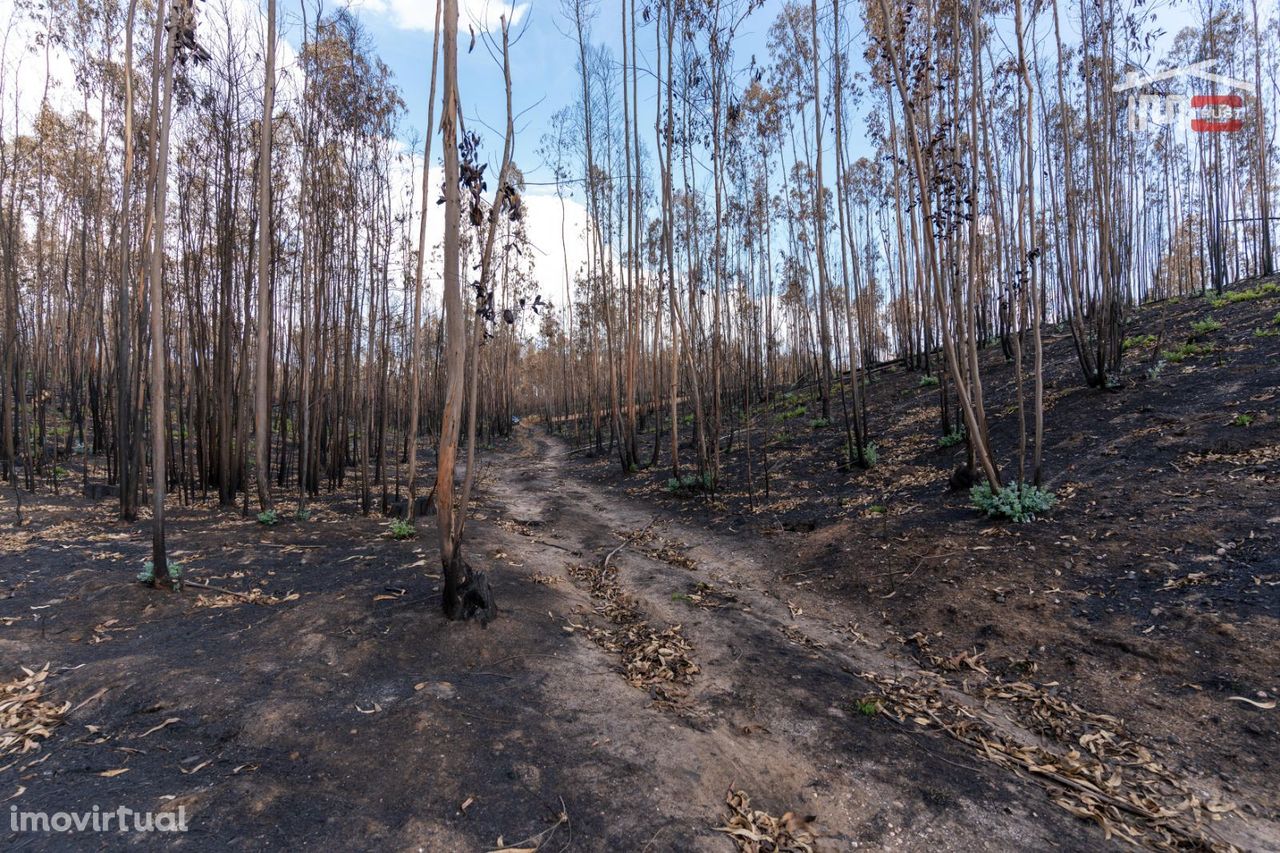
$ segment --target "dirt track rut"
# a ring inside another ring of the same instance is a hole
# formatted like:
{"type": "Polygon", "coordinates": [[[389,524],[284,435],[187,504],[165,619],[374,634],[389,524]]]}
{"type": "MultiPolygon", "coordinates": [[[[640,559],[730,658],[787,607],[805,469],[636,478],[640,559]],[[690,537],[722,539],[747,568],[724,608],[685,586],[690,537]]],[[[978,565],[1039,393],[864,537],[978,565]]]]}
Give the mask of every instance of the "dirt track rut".
{"type": "MultiPolygon", "coordinates": [[[[654,516],[644,505],[608,494],[566,472],[564,446],[527,428],[518,434],[518,450],[493,464],[484,487],[492,510],[499,514],[502,548],[528,577],[553,578],[564,608],[554,616],[567,626],[584,623],[594,603],[585,587],[574,582],[569,567],[600,563],[609,553],[620,584],[656,626],[681,625],[699,669],[682,704],[671,709],[618,677],[603,690],[593,679],[591,691],[568,694],[562,700],[600,725],[590,743],[604,753],[649,754],[642,780],[660,815],[651,849],[727,849],[725,837],[712,832],[730,784],[746,790],[760,808],[813,815],[827,849],[871,848],[900,850],[1049,848],[1086,849],[1096,846],[1102,835],[1049,802],[1040,789],[980,760],[947,738],[917,732],[883,715],[869,717],[858,713],[858,700],[876,689],[857,674],[869,670],[892,674],[916,669],[912,660],[894,657],[864,635],[852,618],[790,586],[779,595],[771,572],[746,543],[654,516]],[[694,607],[692,597],[700,594],[713,608],[694,607]],[[663,821],[673,834],[664,842],[663,821]]],[[[574,648],[588,666],[621,669],[621,661],[583,638],[574,648]]]]}

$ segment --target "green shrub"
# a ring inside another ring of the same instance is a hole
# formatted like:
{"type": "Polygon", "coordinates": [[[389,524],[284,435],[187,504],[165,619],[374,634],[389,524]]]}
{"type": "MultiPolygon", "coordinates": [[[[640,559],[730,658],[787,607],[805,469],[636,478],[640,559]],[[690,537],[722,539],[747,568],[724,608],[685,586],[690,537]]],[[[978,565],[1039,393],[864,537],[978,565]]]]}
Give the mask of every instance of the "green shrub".
{"type": "Polygon", "coordinates": [[[1275,282],[1267,282],[1253,288],[1226,292],[1219,296],[1212,297],[1208,303],[1215,309],[1242,302],[1251,301],[1272,296],[1280,295],[1280,285],[1275,282]]]}
{"type": "Polygon", "coordinates": [[[311,510],[308,508],[300,508],[295,511],[295,518],[300,521],[308,521],[311,515],[311,510]]]}
{"type": "Polygon", "coordinates": [[[1254,421],[1256,416],[1246,413],[1240,413],[1235,416],[1231,422],[1231,426],[1242,427],[1249,427],[1254,421]]]}
{"type": "Polygon", "coordinates": [[[936,387],[941,383],[937,376],[926,374],[919,379],[918,387],[923,388],[936,387]]]}
{"type": "Polygon", "coordinates": [[[1215,318],[1211,317],[1206,317],[1205,319],[1193,322],[1191,326],[1194,335],[1203,335],[1223,329],[1223,324],[1215,318]]]}
{"type": "Polygon", "coordinates": [[[868,443],[863,447],[865,461],[868,467],[873,466],[878,463],[879,458],[878,453],[878,446],[874,443],[868,443]]]}
{"type": "Polygon", "coordinates": [[[966,437],[966,431],[963,425],[937,440],[939,447],[946,448],[957,445],[965,441],[966,437]]]}
{"type": "Polygon", "coordinates": [[[1252,334],[1256,337],[1275,337],[1280,336],[1280,328],[1255,328],[1252,334]]]}
{"type": "Polygon", "coordinates": [[[1161,352],[1161,356],[1168,361],[1175,363],[1180,363],[1189,357],[1205,355],[1210,354],[1215,351],[1215,346],[1208,344],[1199,344],[1188,342],[1181,345],[1175,350],[1161,352]]]}
{"type": "Polygon", "coordinates": [[[678,479],[673,477],[668,479],[666,483],[666,490],[671,493],[706,491],[711,490],[713,480],[709,472],[700,476],[695,474],[684,475],[678,479]]]}
{"type": "Polygon", "coordinates": [[[811,420],[809,423],[811,429],[820,429],[830,426],[830,420],[822,417],[811,420]]]}
{"type": "Polygon", "coordinates": [[[1142,348],[1154,345],[1158,338],[1153,334],[1145,334],[1136,336],[1125,338],[1122,345],[1125,351],[1142,348]]]}
{"type": "MultiPolygon", "coordinates": [[[[171,586],[175,591],[181,589],[183,571],[180,561],[168,561],[167,566],[167,575],[171,586]]],[[[148,560],[144,564],[144,568],[136,577],[139,582],[153,586],[157,581],[153,561],[148,560]]]]}
{"type": "Polygon", "coordinates": [[[787,420],[802,417],[807,414],[807,404],[801,403],[791,408],[783,411],[777,416],[782,420],[787,420]]]}
{"type": "Polygon", "coordinates": [[[259,523],[268,526],[273,526],[277,524],[279,520],[279,517],[274,509],[270,509],[257,514],[257,519],[259,523]]]}
{"type": "Polygon", "coordinates": [[[393,539],[402,540],[412,538],[416,533],[415,527],[409,522],[402,519],[394,519],[387,524],[389,534],[393,539]]]}
{"type": "Polygon", "coordinates": [[[989,483],[982,483],[972,488],[970,494],[973,505],[987,514],[988,518],[1004,518],[1018,522],[1032,521],[1037,515],[1048,512],[1056,502],[1056,497],[1052,492],[1037,486],[1021,483],[1007,486],[994,495],[989,483]]]}
{"type": "Polygon", "coordinates": [[[880,515],[887,513],[887,507],[879,504],[873,504],[866,509],[870,513],[880,515]]]}
{"type": "Polygon", "coordinates": [[[66,478],[69,476],[69,472],[61,466],[55,466],[53,470],[53,476],[56,478],[66,478]]]}

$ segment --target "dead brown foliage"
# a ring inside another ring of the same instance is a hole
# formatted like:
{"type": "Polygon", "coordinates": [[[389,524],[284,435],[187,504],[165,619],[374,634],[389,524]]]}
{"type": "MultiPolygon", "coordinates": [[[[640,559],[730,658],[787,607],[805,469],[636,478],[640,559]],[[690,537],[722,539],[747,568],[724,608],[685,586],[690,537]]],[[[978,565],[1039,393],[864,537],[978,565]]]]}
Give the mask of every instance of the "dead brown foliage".
{"type": "Polygon", "coordinates": [[[43,699],[45,683],[50,671],[47,663],[41,670],[33,670],[23,667],[24,676],[0,685],[0,759],[15,754],[25,754],[39,748],[40,742],[49,738],[71,707],[71,702],[60,704],[43,699]]]}
{"type": "Polygon", "coordinates": [[[726,796],[726,803],[729,809],[725,824],[716,829],[730,836],[740,853],[813,853],[816,837],[808,828],[814,817],[799,817],[788,811],[780,817],[775,817],[764,811],[751,808],[750,798],[744,791],[731,789],[726,796]]]}

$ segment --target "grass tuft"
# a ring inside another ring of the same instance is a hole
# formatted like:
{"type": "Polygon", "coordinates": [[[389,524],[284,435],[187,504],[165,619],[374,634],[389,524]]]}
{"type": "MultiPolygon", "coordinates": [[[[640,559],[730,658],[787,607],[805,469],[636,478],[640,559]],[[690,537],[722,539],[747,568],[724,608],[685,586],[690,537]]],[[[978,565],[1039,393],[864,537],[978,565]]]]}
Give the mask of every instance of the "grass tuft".
{"type": "Polygon", "coordinates": [[[1221,330],[1224,326],[1220,321],[1213,317],[1206,317],[1205,319],[1193,322],[1191,326],[1194,335],[1198,336],[1221,330]]]}
{"type": "Polygon", "coordinates": [[[1210,297],[1209,304],[1215,309],[1242,302],[1252,301],[1268,297],[1280,295],[1280,285],[1275,282],[1267,282],[1255,287],[1242,290],[1228,291],[1219,296],[1210,297]]]}

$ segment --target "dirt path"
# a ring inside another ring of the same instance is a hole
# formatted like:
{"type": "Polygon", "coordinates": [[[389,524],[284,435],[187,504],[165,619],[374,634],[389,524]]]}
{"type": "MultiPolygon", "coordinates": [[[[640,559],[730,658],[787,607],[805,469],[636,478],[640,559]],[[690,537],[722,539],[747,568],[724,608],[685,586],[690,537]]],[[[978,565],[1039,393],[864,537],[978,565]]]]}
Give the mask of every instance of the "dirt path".
{"type": "MultiPolygon", "coordinates": [[[[652,516],[644,509],[565,474],[562,445],[527,428],[519,434],[520,453],[501,465],[488,490],[505,519],[520,531],[506,540],[508,552],[522,554],[523,569],[544,578],[559,578],[570,623],[579,624],[593,604],[582,583],[575,586],[566,565],[598,564],[609,555],[620,585],[652,624],[681,626],[699,670],[681,702],[651,706],[646,695],[617,679],[586,692],[568,691],[561,700],[585,719],[598,720],[589,735],[599,758],[649,754],[652,764],[641,777],[626,780],[653,798],[653,811],[666,816],[679,838],[701,838],[710,850],[723,844],[705,833],[732,783],[775,810],[816,814],[822,834],[840,850],[859,845],[882,849],[1093,847],[1102,836],[1049,801],[1040,787],[978,758],[960,743],[898,723],[885,714],[859,714],[859,698],[878,692],[878,686],[857,674],[870,672],[891,678],[917,672],[918,662],[879,643],[845,613],[775,580],[777,566],[762,565],[759,546],[652,516]]],[[[1019,743],[1039,743],[1039,738],[1007,717],[988,715],[994,728],[1019,743]]],[[[951,703],[978,711],[974,698],[943,685],[941,692],[951,703]]],[[[610,654],[584,643],[586,657],[610,654]]]]}
{"type": "MultiPolygon", "coordinates": [[[[789,577],[787,558],[756,541],[685,525],[571,475],[561,444],[525,427],[512,446],[488,457],[468,536],[473,562],[492,577],[501,613],[492,626],[448,625],[438,616],[429,520],[417,542],[390,541],[378,522],[320,506],[312,520],[263,528],[250,519],[202,508],[175,512],[170,536],[193,576],[233,588],[262,587],[279,604],[208,607],[194,598],[145,590],[130,580],[145,552],[144,529],[126,530],[105,509],[77,499],[31,507],[33,525],[0,541],[0,661],[51,665],[50,696],[76,708],[37,752],[0,762],[0,796],[24,810],[186,807],[192,828],[175,843],[188,849],[356,849],[489,850],[504,844],[553,850],[726,851],[724,796],[732,785],[773,814],[813,815],[822,850],[1099,849],[1104,832],[1053,802],[1068,790],[1035,778],[1062,736],[1077,733],[1054,715],[1052,698],[1002,699],[981,694],[979,670],[931,666],[925,639],[906,645],[869,619],[807,594],[803,577],[789,577]],[[998,766],[944,731],[1022,748],[1042,763],[1037,772],[998,766]]],[[[1208,829],[1244,849],[1277,849],[1274,824],[1228,817],[1208,829]]],[[[67,839],[0,829],[0,838],[16,849],[62,849],[67,839]]],[[[99,835],[83,846],[110,850],[139,840],[99,835]]],[[[1199,779],[1188,781],[1201,802],[1217,802],[1218,791],[1199,779]]]]}
{"type": "MultiPolygon", "coordinates": [[[[713,832],[730,785],[746,790],[761,808],[815,815],[820,835],[837,849],[958,849],[989,846],[1091,846],[1089,828],[1051,806],[1040,792],[995,773],[969,770],[973,760],[940,738],[925,745],[887,719],[870,719],[856,714],[856,700],[869,691],[851,658],[811,643],[833,645],[841,640],[831,625],[813,620],[765,592],[765,572],[732,541],[661,520],[648,528],[652,538],[626,545],[612,557],[621,584],[652,622],[683,627],[699,669],[684,701],[667,708],[616,675],[554,697],[586,728],[575,739],[593,745],[591,761],[605,767],[628,767],[622,775],[604,773],[592,783],[598,796],[617,803],[619,824],[635,821],[638,796],[657,836],[651,849],[726,849],[725,837],[713,832]],[[678,598],[701,583],[731,593],[738,601],[706,611],[678,598]],[[666,560],[647,554],[664,546],[671,552],[666,560]],[[678,554],[699,565],[690,570],[678,554]]],[[[505,537],[503,551],[521,555],[524,572],[551,579],[560,595],[558,621],[580,624],[592,607],[589,593],[574,583],[566,567],[598,562],[654,520],[642,507],[620,502],[565,474],[561,446],[527,429],[520,434],[521,451],[485,487],[496,509],[519,529],[505,537]]],[[[581,638],[573,652],[592,673],[619,667],[619,658],[581,638]]]]}
{"type": "MultiPolygon", "coordinates": [[[[519,433],[520,452],[502,465],[489,491],[505,516],[523,534],[511,542],[511,551],[525,555],[524,570],[559,578],[573,612],[587,612],[592,603],[565,565],[598,565],[606,556],[617,569],[617,583],[654,625],[680,625],[699,669],[682,701],[663,711],[616,689],[579,698],[582,713],[612,707],[608,726],[598,731],[607,751],[648,743],[656,765],[671,770],[652,779],[656,807],[694,834],[717,809],[726,788],[733,783],[776,809],[817,814],[823,835],[841,849],[858,845],[895,849],[1062,847],[1095,847],[1102,834],[1049,801],[1045,791],[1061,798],[1065,785],[992,765],[963,744],[887,714],[859,714],[860,698],[884,692],[886,682],[911,685],[921,663],[897,639],[855,621],[858,616],[804,593],[804,581],[787,575],[784,555],[762,553],[760,545],[651,515],[647,509],[566,474],[563,445],[528,428],[519,433]]],[[[1037,720],[1012,712],[969,687],[965,678],[947,679],[933,671],[926,680],[933,701],[981,719],[984,732],[1047,756],[1054,746],[1037,720]]],[[[1275,842],[1274,826],[1232,821],[1213,826],[1204,837],[1262,850],[1275,842]]],[[[1204,779],[1181,779],[1173,770],[1167,774],[1210,803],[1226,802],[1216,785],[1204,779]]],[[[1118,818],[1144,829],[1141,815],[1120,808],[1118,818]]],[[[1165,838],[1185,841],[1176,830],[1165,838]]]]}

